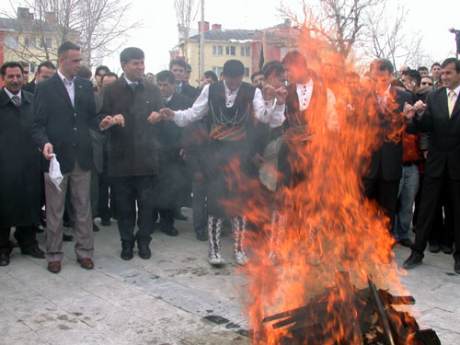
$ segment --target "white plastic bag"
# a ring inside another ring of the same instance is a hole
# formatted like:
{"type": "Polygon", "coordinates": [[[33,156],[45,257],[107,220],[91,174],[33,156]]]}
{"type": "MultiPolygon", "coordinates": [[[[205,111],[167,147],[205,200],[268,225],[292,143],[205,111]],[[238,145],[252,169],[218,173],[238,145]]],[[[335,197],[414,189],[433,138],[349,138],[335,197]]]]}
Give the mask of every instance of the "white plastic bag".
{"type": "Polygon", "coordinates": [[[49,171],[49,177],[51,181],[56,187],[60,192],[61,190],[60,185],[63,179],[63,176],[60,169],[60,165],[57,159],[55,154],[54,153],[50,162],[49,171]]]}

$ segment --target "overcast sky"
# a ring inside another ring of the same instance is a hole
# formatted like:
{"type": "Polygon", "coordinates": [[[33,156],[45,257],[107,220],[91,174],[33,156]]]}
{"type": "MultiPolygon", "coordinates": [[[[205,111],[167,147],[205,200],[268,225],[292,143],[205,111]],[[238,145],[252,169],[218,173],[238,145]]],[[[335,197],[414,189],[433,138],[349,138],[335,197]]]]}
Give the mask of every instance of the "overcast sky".
{"type": "MultiPolygon", "coordinates": [[[[178,37],[174,7],[174,0],[132,0],[132,9],[125,20],[138,20],[143,27],[131,32],[127,45],[140,47],[145,51],[147,71],[156,72],[167,67],[169,59],[169,51],[177,42],[178,37]]],[[[460,0],[389,0],[405,4],[410,10],[407,20],[407,25],[412,32],[420,31],[424,38],[423,45],[428,54],[435,60],[440,60],[454,53],[454,44],[453,35],[448,32],[448,28],[453,27],[460,28],[460,0]]],[[[219,23],[223,25],[223,29],[236,28],[252,29],[268,27],[282,22],[278,10],[282,2],[293,9],[300,4],[298,0],[206,0],[206,20],[212,23],[219,23]]],[[[119,69],[116,51],[112,57],[105,59],[105,63],[115,70],[119,69]]],[[[0,8],[7,6],[7,0],[0,0],[0,8]]],[[[198,26],[194,22],[193,27],[198,26]]]]}

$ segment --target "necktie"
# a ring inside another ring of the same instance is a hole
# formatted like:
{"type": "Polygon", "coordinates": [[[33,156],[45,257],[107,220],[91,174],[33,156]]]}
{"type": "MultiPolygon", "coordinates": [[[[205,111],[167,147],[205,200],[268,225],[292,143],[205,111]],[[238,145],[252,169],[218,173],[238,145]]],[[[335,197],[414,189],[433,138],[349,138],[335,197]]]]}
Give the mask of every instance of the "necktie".
{"type": "Polygon", "coordinates": [[[129,84],[129,85],[133,92],[135,92],[137,85],[137,83],[133,83],[129,84]]]}
{"type": "Polygon", "coordinates": [[[21,99],[18,97],[20,96],[14,95],[13,96],[11,99],[11,100],[16,107],[20,107],[21,103],[21,99]]]}
{"type": "Polygon", "coordinates": [[[455,106],[456,94],[454,90],[451,90],[448,95],[448,101],[449,117],[451,117],[453,112],[454,106],[455,106]]]}

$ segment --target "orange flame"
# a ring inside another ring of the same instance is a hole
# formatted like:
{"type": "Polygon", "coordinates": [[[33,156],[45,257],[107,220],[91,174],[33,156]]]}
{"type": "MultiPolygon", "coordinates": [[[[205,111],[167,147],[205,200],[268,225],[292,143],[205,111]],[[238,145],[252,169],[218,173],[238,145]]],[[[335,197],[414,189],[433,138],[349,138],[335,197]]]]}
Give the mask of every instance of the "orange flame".
{"type": "MultiPolygon", "coordinates": [[[[336,313],[334,306],[337,301],[346,302],[350,297],[349,287],[341,281],[340,272],[348,272],[354,285],[361,288],[366,286],[370,276],[377,285],[399,293],[404,291],[399,278],[401,273],[395,264],[392,249],[394,241],[389,232],[389,221],[375,203],[368,200],[363,196],[362,177],[365,173],[373,151],[379,147],[384,140],[397,140],[402,128],[400,114],[394,114],[392,129],[382,132],[372,83],[356,85],[347,79],[354,66],[347,66],[337,54],[328,54],[319,57],[317,53],[319,46],[324,51],[324,43],[303,35],[302,54],[319,64],[317,69],[326,90],[330,90],[335,97],[335,116],[331,124],[331,116],[325,102],[317,102],[316,108],[308,109],[306,119],[312,139],[305,145],[294,139],[288,145],[296,160],[290,162],[295,171],[303,172],[305,176],[297,185],[278,191],[270,203],[267,193],[255,193],[258,182],[240,178],[239,185],[252,195],[241,210],[250,222],[257,225],[258,231],[247,237],[247,245],[253,254],[248,265],[243,268],[248,280],[247,311],[251,328],[254,332],[251,340],[254,345],[278,345],[287,332],[282,329],[276,329],[262,323],[262,319],[269,315],[303,306],[327,288],[336,287],[337,291],[328,303],[328,312],[336,313]],[[336,68],[321,68],[321,66],[331,66],[336,68]]],[[[346,340],[348,344],[361,344],[360,340],[349,337],[348,324],[338,314],[332,324],[321,325],[325,329],[335,330],[325,344],[333,345],[346,340]]],[[[352,307],[347,313],[353,318],[357,312],[352,307]]],[[[237,165],[232,165],[234,174],[238,174],[237,165]]]]}

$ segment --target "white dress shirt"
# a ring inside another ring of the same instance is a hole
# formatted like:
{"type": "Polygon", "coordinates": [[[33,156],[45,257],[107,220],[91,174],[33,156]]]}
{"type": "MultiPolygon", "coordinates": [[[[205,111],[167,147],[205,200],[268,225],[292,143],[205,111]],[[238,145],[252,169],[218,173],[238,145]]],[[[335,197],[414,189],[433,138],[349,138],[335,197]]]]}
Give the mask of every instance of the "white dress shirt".
{"type": "Polygon", "coordinates": [[[20,91],[16,94],[14,94],[5,87],[2,89],[4,89],[6,93],[9,97],[11,99],[15,96],[17,96],[21,102],[22,100],[22,92],[20,91]]]}
{"type": "Polygon", "coordinates": [[[449,115],[451,118],[453,111],[453,110],[458,99],[460,91],[460,85],[453,89],[453,90],[446,88],[447,98],[448,98],[449,110],[449,115]],[[450,95],[452,91],[455,93],[455,94],[452,100],[450,99],[450,95]]]}
{"type": "Polygon", "coordinates": [[[74,80],[75,82],[75,77],[74,77],[71,79],[69,79],[62,74],[58,68],[58,70],[57,72],[63,83],[67,91],[69,97],[73,106],[75,106],[75,85],[74,80]]]}
{"type": "MultiPolygon", "coordinates": [[[[254,116],[261,122],[268,124],[273,128],[281,126],[285,119],[284,113],[285,109],[285,104],[277,104],[276,100],[270,101],[265,101],[260,90],[261,89],[256,89],[253,101],[254,116]]],[[[175,111],[174,122],[180,127],[184,127],[193,122],[201,119],[206,116],[209,110],[209,89],[210,85],[206,85],[192,107],[188,109],[180,111],[175,111]]],[[[231,108],[234,104],[236,98],[238,94],[239,89],[233,91],[228,89],[224,81],[226,107],[231,108]]]]}
{"type": "Polygon", "coordinates": [[[313,81],[311,78],[306,84],[297,84],[296,87],[297,94],[299,101],[299,109],[301,112],[306,110],[309,106],[311,101],[314,86],[313,81]]]}

